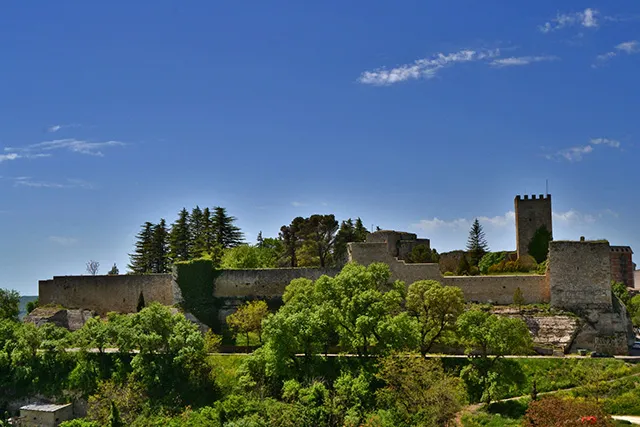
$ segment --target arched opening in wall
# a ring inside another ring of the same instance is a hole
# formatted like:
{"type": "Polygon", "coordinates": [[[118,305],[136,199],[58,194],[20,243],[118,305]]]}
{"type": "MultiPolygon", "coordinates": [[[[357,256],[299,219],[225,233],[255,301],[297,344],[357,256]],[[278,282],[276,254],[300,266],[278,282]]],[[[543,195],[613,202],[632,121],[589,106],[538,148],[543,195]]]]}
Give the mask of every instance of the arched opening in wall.
{"type": "Polygon", "coordinates": [[[142,292],[140,292],[138,299],[136,311],[139,312],[143,309],[145,308],[145,301],[144,296],[142,292]]]}

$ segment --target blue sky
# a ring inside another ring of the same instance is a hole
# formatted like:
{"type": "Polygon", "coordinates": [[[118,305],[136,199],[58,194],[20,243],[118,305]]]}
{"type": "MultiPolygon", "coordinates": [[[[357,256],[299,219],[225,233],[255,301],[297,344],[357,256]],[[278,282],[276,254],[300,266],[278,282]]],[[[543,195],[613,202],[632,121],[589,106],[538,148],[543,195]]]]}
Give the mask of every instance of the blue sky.
{"type": "Polygon", "coordinates": [[[516,194],[544,193],[547,178],[553,199],[555,238],[577,238],[582,235],[640,248],[636,167],[640,134],[640,85],[640,2],[550,1],[526,2],[427,1],[223,2],[209,1],[97,2],[44,1],[3,3],[0,15],[0,228],[0,286],[37,294],[37,281],[55,275],[82,274],[89,259],[99,260],[104,273],[115,261],[123,272],[141,223],[165,217],[171,223],[180,207],[223,205],[252,242],[259,231],[276,237],[279,227],[299,215],[334,212],[339,219],[360,216],[367,225],[417,232],[440,251],[464,247],[470,221],[480,216],[492,249],[514,249],[513,199],[516,194]]]}

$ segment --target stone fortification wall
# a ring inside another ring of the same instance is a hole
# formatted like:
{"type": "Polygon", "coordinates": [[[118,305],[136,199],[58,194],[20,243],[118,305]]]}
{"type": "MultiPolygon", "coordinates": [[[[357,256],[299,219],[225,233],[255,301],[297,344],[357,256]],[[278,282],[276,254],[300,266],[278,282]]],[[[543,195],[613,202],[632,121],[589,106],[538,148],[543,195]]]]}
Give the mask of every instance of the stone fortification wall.
{"type": "Polygon", "coordinates": [[[101,315],[114,311],[124,313],[136,312],[139,295],[143,294],[145,303],[156,302],[166,305],[174,305],[175,293],[173,278],[171,274],[154,274],[150,275],[111,275],[89,276],[56,276],[51,280],[44,280],[39,282],[39,301],[40,305],[52,304],[74,309],[80,308],[94,311],[101,315]]]}
{"type": "Polygon", "coordinates": [[[341,269],[331,268],[281,268],[277,269],[258,269],[236,270],[222,270],[215,280],[214,291],[214,297],[223,298],[234,298],[238,297],[259,298],[281,298],[284,292],[285,287],[294,279],[303,277],[308,279],[315,280],[323,275],[327,275],[332,277],[339,273],[341,269]]]}
{"type": "Polygon", "coordinates": [[[544,224],[549,232],[552,232],[552,218],[551,195],[530,196],[526,195],[522,198],[519,194],[514,200],[515,214],[516,234],[517,256],[520,257],[528,253],[528,246],[535,233],[544,224]]]}
{"type": "Polygon", "coordinates": [[[430,240],[422,238],[418,239],[416,234],[412,233],[389,230],[383,230],[368,234],[366,241],[367,244],[377,244],[384,243],[386,246],[386,250],[392,257],[396,257],[404,261],[412,251],[414,247],[421,245],[426,246],[426,248],[430,249],[430,240]]]}
{"type": "Polygon", "coordinates": [[[582,311],[594,309],[608,311],[612,310],[612,302],[610,260],[610,248],[607,242],[596,242],[555,241],[550,242],[549,265],[551,302],[552,307],[573,311],[582,311]]]}
{"type": "Polygon", "coordinates": [[[441,280],[444,285],[459,287],[463,292],[466,301],[470,302],[502,304],[506,305],[515,303],[513,297],[517,288],[521,289],[526,304],[544,303],[549,302],[549,297],[546,288],[545,276],[537,275],[503,275],[499,276],[453,276],[443,277],[441,280]]]}

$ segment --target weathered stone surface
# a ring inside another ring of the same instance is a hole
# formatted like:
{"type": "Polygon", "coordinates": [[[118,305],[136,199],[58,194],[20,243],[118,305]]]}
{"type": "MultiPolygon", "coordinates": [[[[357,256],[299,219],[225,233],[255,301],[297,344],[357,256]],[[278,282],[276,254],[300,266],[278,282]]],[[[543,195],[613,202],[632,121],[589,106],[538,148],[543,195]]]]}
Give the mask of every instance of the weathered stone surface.
{"type": "Polygon", "coordinates": [[[95,316],[95,313],[89,310],[81,309],[70,309],[46,307],[38,307],[22,319],[26,323],[34,323],[36,326],[40,326],[46,323],[52,323],[59,327],[63,327],[71,331],[75,331],[81,329],[87,321],[89,319],[95,316]]]}

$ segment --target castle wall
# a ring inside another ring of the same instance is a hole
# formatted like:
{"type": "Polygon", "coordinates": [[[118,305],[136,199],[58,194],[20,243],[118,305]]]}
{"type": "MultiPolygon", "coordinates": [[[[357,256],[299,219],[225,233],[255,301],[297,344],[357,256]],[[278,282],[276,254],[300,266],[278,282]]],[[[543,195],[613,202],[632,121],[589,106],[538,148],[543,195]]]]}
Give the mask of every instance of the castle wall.
{"type": "Polygon", "coordinates": [[[281,268],[277,269],[258,269],[236,270],[223,270],[215,280],[214,293],[214,297],[223,298],[248,297],[251,298],[281,298],[284,293],[285,287],[294,279],[301,277],[316,280],[323,275],[327,275],[332,277],[339,273],[341,269],[331,268],[281,268]]]}
{"type": "Polygon", "coordinates": [[[142,292],[146,304],[153,302],[158,302],[164,305],[174,305],[174,286],[172,274],[151,274],[149,275],[109,275],[87,276],[56,276],[52,279],[39,281],[39,305],[53,304],[62,306],[66,308],[81,308],[91,310],[103,315],[111,311],[126,313],[136,312],[139,296],[142,292]]]}
{"type": "Polygon", "coordinates": [[[546,287],[546,280],[545,276],[537,275],[500,275],[498,276],[453,276],[443,277],[441,280],[444,285],[459,287],[463,291],[464,297],[466,302],[490,303],[506,305],[515,303],[513,298],[517,288],[521,289],[525,304],[545,303],[549,302],[549,296],[546,287]]]}
{"type": "Polygon", "coordinates": [[[634,272],[635,268],[632,258],[633,253],[630,247],[626,246],[611,246],[610,258],[611,266],[611,272],[612,280],[623,283],[628,287],[633,288],[635,287],[634,281],[635,282],[634,272]]]}
{"type": "Polygon", "coordinates": [[[518,257],[528,254],[528,246],[535,233],[544,224],[549,232],[552,232],[552,219],[551,196],[549,195],[536,197],[536,195],[522,197],[518,195],[514,200],[516,229],[516,235],[517,253],[518,257]]]}
{"type": "Polygon", "coordinates": [[[594,309],[603,310],[611,310],[612,304],[610,261],[610,248],[608,242],[594,242],[554,241],[550,242],[549,265],[551,302],[553,307],[574,311],[594,309]]]}

